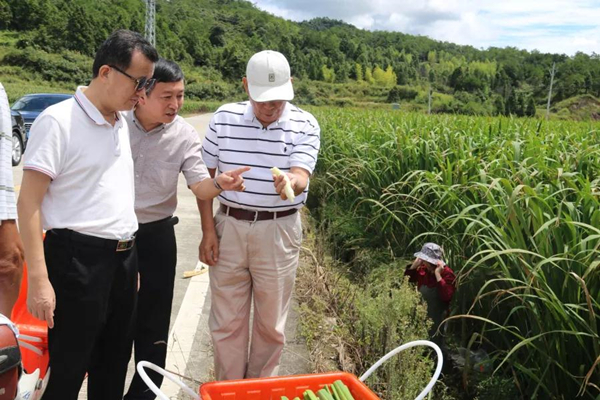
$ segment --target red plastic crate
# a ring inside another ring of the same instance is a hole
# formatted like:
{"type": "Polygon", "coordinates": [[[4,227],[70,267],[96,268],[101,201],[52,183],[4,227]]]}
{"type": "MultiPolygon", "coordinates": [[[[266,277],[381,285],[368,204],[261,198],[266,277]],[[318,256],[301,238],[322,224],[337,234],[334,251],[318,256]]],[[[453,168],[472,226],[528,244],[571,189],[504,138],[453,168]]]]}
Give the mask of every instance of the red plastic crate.
{"type": "Polygon", "coordinates": [[[280,400],[283,395],[291,400],[295,397],[303,398],[303,392],[309,389],[315,393],[326,385],[332,384],[335,380],[341,380],[349,389],[355,400],[380,400],[375,394],[355,376],[349,373],[336,372],[332,373],[287,376],[214,382],[204,384],[200,386],[200,393],[202,400],[280,400]]]}

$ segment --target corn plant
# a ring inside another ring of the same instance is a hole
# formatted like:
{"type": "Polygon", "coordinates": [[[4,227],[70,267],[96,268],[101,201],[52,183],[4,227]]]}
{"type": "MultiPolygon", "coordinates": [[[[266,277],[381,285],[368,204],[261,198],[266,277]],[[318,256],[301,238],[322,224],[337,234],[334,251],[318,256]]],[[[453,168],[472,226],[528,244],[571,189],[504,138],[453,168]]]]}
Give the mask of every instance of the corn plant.
{"type": "Polygon", "coordinates": [[[353,261],[362,248],[374,248],[397,257],[408,256],[426,240],[444,244],[450,266],[458,272],[459,282],[452,319],[463,321],[459,339],[464,344],[475,334],[493,350],[497,371],[513,377],[524,398],[596,398],[600,393],[600,271],[600,134],[598,123],[548,122],[526,119],[423,115],[380,111],[315,110],[322,127],[322,148],[316,173],[311,183],[311,208],[318,221],[325,227],[338,255],[350,263],[353,279],[359,280],[370,272],[353,261]]]}

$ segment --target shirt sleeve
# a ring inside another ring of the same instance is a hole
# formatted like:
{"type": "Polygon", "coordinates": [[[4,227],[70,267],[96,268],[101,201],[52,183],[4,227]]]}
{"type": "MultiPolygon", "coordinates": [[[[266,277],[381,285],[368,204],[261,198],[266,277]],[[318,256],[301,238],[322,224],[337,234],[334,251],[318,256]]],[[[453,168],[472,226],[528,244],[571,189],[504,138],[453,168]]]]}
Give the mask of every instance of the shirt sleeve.
{"type": "Polygon", "coordinates": [[[408,265],[405,270],[404,275],[409,277],[409,282],[417,283],[418,282],[417,269],[410,269],[411,265],[408,265]]]}
{"type": "Polygon", "coordinates": [[[449,267],[445,267],[441,274],[442,279],[437,283],[438,290],[441,300],[445,302],[449,302],[451,301],[455,291],[455,275],[449,267]]]}
{"type": "Polygon", "coordinates": [[[0,118],[0,133],[12,136],[12,122],[11,117],[10,108],[7,95],[5,90],[2,84],[0,84],[0,109],[1,113],[0,118]]]}
{"type": "Polygon", "coordinates": [[[8,100],[4,87],[0,83],[0,225],[2,220],[13,220],[17,218],[16,204],[13,181],[12,162],[12,122],[8,100]]]}
{"type": "Polygon", "coordinates": [[[194,129],[190,127],[191,132],[188,133],[190,136],[185,152],[182,167],[182,171],[185,177],[188,186],[199,182],[210,177],[202,156],[202,146],[197,133],[194,129]]]}
{"type": "Polygon", "coordinates": [[[206,167],[212,169],[218,167],[219,153],[219,148],[218,144],[217,131],[215,123],[215,116],[213,116],[209,124],[202,146],[202,156],[204,160],[206,167]]]}
{"type": "Polygon", "coordinates": [[[311,116],[307,122],[307,128],[303,134],[297,135],[293,150],[290,155],[290,167],[300,167],[306,169],[311,175],[313,172],[315,167],[320,146],[320,127],[315,118],[311,116]]]}
{"type": "Polygon", "coordinates": [[[39,171],[47,175],[54,180],[59,174],[64,164],[66,149],[66,139],[64,131],[54,117],[48,114],[42,113],[35,121],[30,130],[30,137],[28,143],[27,151],[24,155],[24,169],[39,171]]]}

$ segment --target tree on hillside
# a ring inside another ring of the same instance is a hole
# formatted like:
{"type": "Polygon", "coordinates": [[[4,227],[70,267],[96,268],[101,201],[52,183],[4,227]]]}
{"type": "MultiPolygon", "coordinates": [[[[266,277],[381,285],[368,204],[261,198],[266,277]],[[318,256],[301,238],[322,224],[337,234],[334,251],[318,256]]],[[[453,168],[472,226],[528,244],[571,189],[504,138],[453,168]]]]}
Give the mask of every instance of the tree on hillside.
{"type": "Polygon", "coordinates": [[[448,85],[451,87],[456,89],[457,86],[462,79],[463,72],[462,67],[457,67],[452,73],[449,78],[448,81],[448,85]]]}
{"type": "Polygon", "coordinates": [[[519,104],[516,93],[513,89],[509,95],[506,101],[505,106],[505,115],[516,115],[518,110],[519,104]]]}
{"type": "Polygon", "coordinates": [[[386,69],[384,74],[385,82],[385,86],[394,86],[396,85],[397,77],[391,65],[388,65],[386,69]]]}
{"type": "Polygon", "coordinates": [[[210,29],[210,34],[208,38],[212,46],[217,47],[221,47],[225,46],[225,30],[223,26],[219,25],[215,25],[210,29]]]}
{"type": "Polygon", "coordinates": [[[81,5],[67,2],[65,5],[69,10],[68,14],[70,15],[67,21],[66,28],[64,31],[64,47],[70,50],[74,50],[79,51],[85,54],[91,55],[95,54],[97,47],[96,43],[105,39],[97,36],[99,24],[93,15],[88,15],[85,10],[81,5]]]}
{"type": "Polygon", "coordinates": [[[322,71],[323,81],[331,83],[335,82],[336,76],[335,70],[333,68],[329,68],[325,65],[322,66],[322,71]]]}
{"type": "Polygon", "coordinates": [[[535,117],[536,115],[536,106],[533,96],[529,96],[525,113],[525,115],[531,117],[535,117]]]}
{"type": "Polygon", "coordinates": [[[376,84],[384,86],[386,83],[385,72],[377,65],[376,65],[373,70],[372,75],[375,85],[376,84]]]}
{"type": "Polygon", "coordinates": [[[374,81],[372,71],[370,67],[366,66],[365,69],[365,73],[364,78],[365,82],[372,84],[374,81]]]}
{"type": "Polygon", "coordinates": [[[63,1],[58,1],[54,2],[50,0],[5,0],[7,5],[9,6],[12,14],[12,19],[9,20],[10,29],[21,31],[26,31],[35,30],[43,26],[55,16],[59,12],[58,6],[63,6],[63,1]]]}
{"type": "Polygon", "coordinates": [[[229,44],[222,50],[219,63],[219,68],[224,78],[232,80],[238,80],[245,75],[246,65],[248,60],[252,55],[248,50],[236,44],[229,44]]]}
{"type": "Polygon", "coordinates": [[[356,63],[355,66],[355,77],[356,81],[363,81],[364,77],[363,74],[363,70],[362,66],[358,63],[356,63]]]}
{"type": "Polygon", "coordinates": [[[496,115],[507,115],[508,113],[506,112],[505,105],[504,101],[502,96],[496,96],[494,102],[494,106],[496,111],[496,115]]]}
{"type": "Polygon", "coordinates": [[[12,16],[12,11],[10,7],[10,6],[6,0],[0,0],[0,29],[2,30],[9,29],[13,17],[12,16]]]}
{"type": "Polygon", "coordinates": [[[526,115],[526,103],[524,94],[520,93],[517,97],[517,107],[515,111],[516,116],[522,117],[526,115]]]}

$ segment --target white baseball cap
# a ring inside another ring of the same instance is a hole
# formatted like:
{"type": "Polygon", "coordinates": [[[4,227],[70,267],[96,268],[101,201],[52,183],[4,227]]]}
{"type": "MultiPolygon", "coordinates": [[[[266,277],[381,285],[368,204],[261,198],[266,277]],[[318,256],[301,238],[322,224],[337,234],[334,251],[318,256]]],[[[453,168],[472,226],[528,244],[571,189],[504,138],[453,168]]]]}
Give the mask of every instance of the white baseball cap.
{"type": "Polygon", "coordinates": [[[266,50],[257,53],[252,56],[248,62],[246,70],[246,75],[250,97],[257,102],[265,102],[279,100],[284,100],[288,101],[294,99],[294,93],[291,80],[290,66],[284,55],[278,52],[270,50],[266,50]]]}

